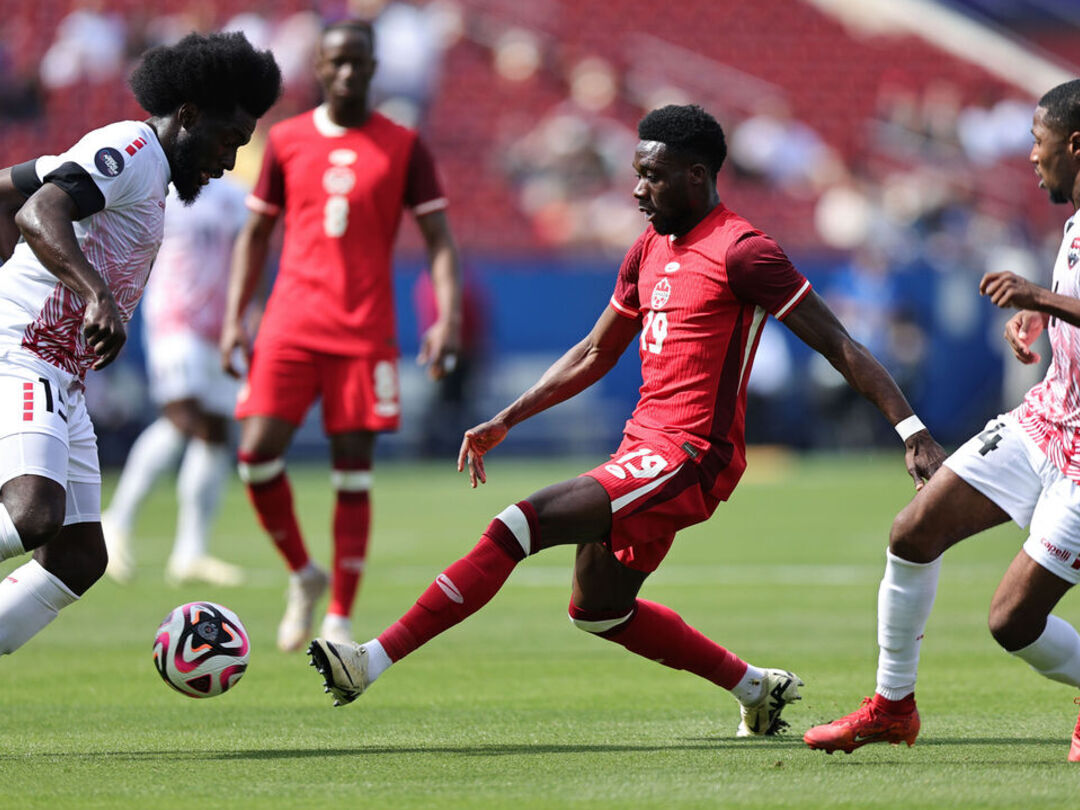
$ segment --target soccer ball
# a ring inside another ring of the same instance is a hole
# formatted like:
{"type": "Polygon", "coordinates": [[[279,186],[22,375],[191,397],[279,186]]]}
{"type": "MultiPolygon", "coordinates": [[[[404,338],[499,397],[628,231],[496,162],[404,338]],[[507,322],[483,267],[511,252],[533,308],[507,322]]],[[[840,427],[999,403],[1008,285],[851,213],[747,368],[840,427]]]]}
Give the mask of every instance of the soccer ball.
{"type": "Polygon", "coordinates": [[[183,694],[196,698],[205,698],[219,695],[231,688],[247,669],[250,647],[247,633],[236,613],[214,602],[193,602],[179,606],[168,614],[157,629],[153,645],[153,658],[157,671],[167,684],[183,694]]]}

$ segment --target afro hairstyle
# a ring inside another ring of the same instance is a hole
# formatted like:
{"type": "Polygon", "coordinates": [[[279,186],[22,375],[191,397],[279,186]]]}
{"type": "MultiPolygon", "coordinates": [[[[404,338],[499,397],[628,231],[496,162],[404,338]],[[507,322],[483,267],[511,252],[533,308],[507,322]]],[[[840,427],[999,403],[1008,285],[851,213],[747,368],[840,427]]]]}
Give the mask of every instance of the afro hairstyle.
{"type": "Polygon", "coordinates": [[[715,174],[719,171],[726,157],[727,149],[723,131],[716,119],[697,105],[668,105],[651,111],[638,123],[638,137],[644,141],[654,141],[662,143],[670,150],[696,161],[702,162],[715,174]]]}
{"type": "Polygon", "coordinates": [[[270,51],[257,51],[240,32],[201,34],[192,32],[173,45],[157,46],[146,51],[130,78],[130,85],[139,104],[152,115],[163,116],[173,113],[184,103],[192,103],[201,108],[228,115],[239,107],[257,119],[265,114],[278,98],[282,82],[279,67],[270,51]]]}

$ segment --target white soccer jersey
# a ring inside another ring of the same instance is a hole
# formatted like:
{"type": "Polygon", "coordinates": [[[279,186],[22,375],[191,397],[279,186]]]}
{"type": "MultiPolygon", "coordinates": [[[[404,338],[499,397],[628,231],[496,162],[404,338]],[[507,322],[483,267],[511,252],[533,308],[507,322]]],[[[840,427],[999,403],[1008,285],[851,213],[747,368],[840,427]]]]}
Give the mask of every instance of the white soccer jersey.
{"type": "MultiPolygon", "coordinates": [[[[84,254],[108,285],[126,322],[140,298],[162,238],[166,196],[170,175],[169,164],[153,130],[144,122],[124,121],[93,130],[62,155],[39,157],[33,167],[38,179],[82,177],[85,172],[100,193],[92,213],[74,223],[75,235],[84,254]]],[[[0,353],[28,352],[80,378],[96,359],[81,334],[85,302],[46,269],[22,239],[0,273],[0,353]]]]}
{"type": "Polygon", "coordinates": [[[170,192],[165,216],[164,237],[146,290],[143,313],[148,341],[152,341],[191,331],[215,344],[219,339],[225,311],[230,261],[234,240],[249,215],[245,204],[246,190],[228,176],[207,185],[192,206],[183,206],[174,190],[170,192]]]}
{"type": "MultiPolygon", "coordinates": [[[[1080,482],[1080,329],[1055,318],[1049,318],[1048,335],[1052,350],[1052,361],[1044,379],[1030,390],[1014,414],[1025,431],[1055,465],[1074,481],[1080,482]]],[[[1065,224],[1064,236],[1054,267],[1052,289],[1058,294],[1080,299],[1080,217],[1074,214],[1065,224]]]]}

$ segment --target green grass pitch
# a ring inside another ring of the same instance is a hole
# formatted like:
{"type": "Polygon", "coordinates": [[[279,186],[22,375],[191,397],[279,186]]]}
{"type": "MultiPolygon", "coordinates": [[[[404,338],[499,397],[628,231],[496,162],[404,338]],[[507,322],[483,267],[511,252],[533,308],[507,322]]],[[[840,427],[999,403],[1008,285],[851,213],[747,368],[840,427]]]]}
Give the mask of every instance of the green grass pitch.
{"type": "MultiPolygon", "coordinates": [[[[872,457],[786,457],[751,448],[750,470],[735,495],[707,524],[685,531],[641,595],[677,609],[687,621],[756,664],[790,668],[805,678],[804,699],[785,712],[792,732],[776,739],[736,740],[737,706],[728,694],[689,674],[669,670],[574,629],[566,618],[571,549],[558,547],[523,563],[488,607],[396,666],[355,704],[334,710],[306,656],[279,654],[273,640],[283,601],[285,571],[257,527],[238,483],[229,485],[213,551],[248,568],[252,582],[244,588],[167,587],[161,578],[176,513],[169,485],[156,489],[140,517],[138,579],[126,589],[105,580],[16,655],[0,659],[0,805],[12,808],[186,808],[475,807],[506,808],[841,807],[1078,807],[1080,768],[1065,761],[1076,712],[1073,689],[1044,680],[996,647],[984,626],[993,588],[1023,539],[1016,526],[1005,526],[949,552],[923,650],[919,699],[924,729],[915,747],[868,746],[849,756],[809,751],[800,741],[804,729],[852,710],[874,688],[876,595],[890,520],[912,493],[899,452],[872,457]],[[196,599],[216,600],[239,612],[254,645],[249,670],[233,692],[204,702],[177,695],[158,680],[149,651],[155,626],[173,606],[196,599]]],[[[450,464],[381,463],[376,471],[374,534],[355,624],[364,640],[398,617],[440,570],[471,547],[492,516],[513,501],[596,463],[506,460],[489,458],[490,483],[473,493],[450,464]]],[[[331,496],[326,468],[295,466],[291,469],[302,521],[316,560],[328,560],[331,496]]],[[[1080,603],[1070,594],[1058,612],[1080,625],[1080,603]]]]}

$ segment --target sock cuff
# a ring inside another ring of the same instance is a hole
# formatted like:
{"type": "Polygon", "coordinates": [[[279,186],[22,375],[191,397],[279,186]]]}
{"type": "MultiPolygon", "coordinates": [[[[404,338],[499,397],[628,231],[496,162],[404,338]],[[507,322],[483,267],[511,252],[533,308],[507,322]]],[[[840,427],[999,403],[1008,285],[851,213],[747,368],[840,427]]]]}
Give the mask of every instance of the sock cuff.
{"type": "Polygon", "coordinates": [[[285,470],[285,461],[282,456],[269,458],[241,451],[237,455],[238,462],[237,467],[238,475],[245,484],[257,485],[270,483],[283,474],[285,470]]]}
{"type": "Polygon", "coordinates": [[[21,555],[27,551],[22,542],[19,534],[4,504],[0,502],[0,560],[4,560],[21,555]]]}
{"type": "Polygon", "coordinates": [[[887,561],[890,563],[907,567],[914,569],[928,569],[940,567],[942,559],[941,555],[932,561],[927,563],[919,563],[907,560],[894,554],[888,548],[886,549],[887,561]]]}
{"type": "Polygon", "coordinates": [[[617,629],[629,622],[637,613],[638,601],[629,612],[623,610],[615,611],[598,611],[586,610],[579,607],[571,600],[568,607],[568,615],[571,622],[577,627],[588,632],[601,635],[617,629]]]}
{"type": "Polygon", "coordinates": [[[24,584],[35,597],[47,607],[57,612],[77,601],[80,597],[76,594],[56,576],[48,571],[35,560],[31,560],[11,573],[8,577],[24,584]]]}
{"type": "Polygon", "coordinates": [[[344,493],[355,494],[362,493],[366,495],[373,485],[373,474],[370,469],[354,469],[335,465],[330,474],[331,485],[339,495],[344,493]]]}
{"type": "Polygon", "coordinates": [[[518,561],[540,550],[538,520],[535,509],[529,501],[521,501],[506,508],[493,519],[485,533],[518,561]]]}

